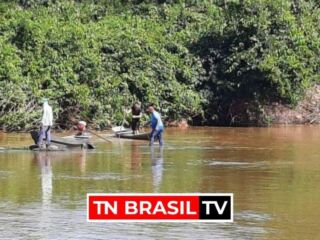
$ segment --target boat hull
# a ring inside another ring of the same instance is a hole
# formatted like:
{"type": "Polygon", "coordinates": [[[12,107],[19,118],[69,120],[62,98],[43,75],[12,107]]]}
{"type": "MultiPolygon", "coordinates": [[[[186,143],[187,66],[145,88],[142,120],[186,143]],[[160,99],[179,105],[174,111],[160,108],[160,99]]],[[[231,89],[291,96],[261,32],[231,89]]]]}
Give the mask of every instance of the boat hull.
{"type": "MultiPolygon", "coordinates": [[[[59,146],[67,148],[79,148],[83,149],[84,148],[89,149],[93,149],[95,148],[93,144],[88,141],[88,139],[70,139],[54,136],[51,137],[51,142],[59,146]]],[[[36,144],[36,142],[38,133],[36,131],[32,131],[31,134],[32,137],[36,144]]]]}
{"type": "Polygon", "coordinates": [[[36,151],[43,151],[47,152],[47,151],[51,152],[52,151],[65,151],[66,149],[67,148],[56,145],[50,145],[50,147],[48,148],[41,148],[37,145],[31,145],[30,147],[29,145],[29,150],[36,151]]]}
{"type": "Polygon", "coordinates": [[[115,136],[118,138],[130,139],[135,140],[143,140],[148,141],[150,138],[150,133],[142,133],[134,134],[131,132],[120,132],[115,134],[115,136]]]}

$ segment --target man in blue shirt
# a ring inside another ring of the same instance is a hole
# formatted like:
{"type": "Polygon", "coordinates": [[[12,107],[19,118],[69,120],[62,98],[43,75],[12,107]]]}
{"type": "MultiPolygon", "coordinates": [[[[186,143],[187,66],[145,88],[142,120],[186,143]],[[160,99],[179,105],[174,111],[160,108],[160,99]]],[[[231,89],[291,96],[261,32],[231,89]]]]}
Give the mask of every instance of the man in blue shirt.
{"type": "Polygon", "coordinates": [[[156,137],[159,141],[160,146],[163,146],[163,136],[162,138],[164,127],[163,123],[161,119],[161,115],[155,110],[155,108],[154,104],[150,104],[148,107],[147,111],[151,114],[151,128],[152,128],[150,140],[150,146],[152,146],[154,142],[154,140],[156,137]]]}

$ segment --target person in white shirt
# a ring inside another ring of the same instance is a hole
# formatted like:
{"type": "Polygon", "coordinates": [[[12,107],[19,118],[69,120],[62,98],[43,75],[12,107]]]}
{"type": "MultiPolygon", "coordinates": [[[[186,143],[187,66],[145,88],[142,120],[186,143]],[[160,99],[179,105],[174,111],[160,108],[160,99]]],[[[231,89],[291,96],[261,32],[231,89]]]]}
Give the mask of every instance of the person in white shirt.
{"type": "Polygon", "coordinates": [[[43,113],[41,123],[39,136],[37,144],[39,146],[41,146],[43,142],[43,139],[46,139],[47,149],[50,145],[51,141],[51,128],[53,124],[53,114],[52,109],[48,102],[48,99],[44,98],[46,99],[43,99],[43,113]]]}

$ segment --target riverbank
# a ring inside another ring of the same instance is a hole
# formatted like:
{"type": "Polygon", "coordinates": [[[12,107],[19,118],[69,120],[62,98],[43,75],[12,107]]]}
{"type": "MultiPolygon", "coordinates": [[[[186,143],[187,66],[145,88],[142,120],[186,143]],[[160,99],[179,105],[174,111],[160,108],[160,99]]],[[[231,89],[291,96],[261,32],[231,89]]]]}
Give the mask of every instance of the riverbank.
{"type": "Polygon", "coordinates": [[[271,123],[278,124],[320,124],[320,85],[316,85],[308,90],[305,96],[296,106],[292,107],[279,103],[275,103],[269,106],[265,106],[263,109],[264,114],[269,120],[270,118],[271,123]]]}
{"type": "Polygon", "coordinates": [[[236,101],[236,103],[230,106],[227,118],[229,119],[231,126],[268,126],[276,124],[277,125],[284,125],[293,124],[291,125],[320,124],[320,85],[317,84],[307,90],[304,97],[295,105],[291,105],[280,102],[272,102],[268,104],[263,105],[256,102],[252,102],[243,100],[236,101]]]}

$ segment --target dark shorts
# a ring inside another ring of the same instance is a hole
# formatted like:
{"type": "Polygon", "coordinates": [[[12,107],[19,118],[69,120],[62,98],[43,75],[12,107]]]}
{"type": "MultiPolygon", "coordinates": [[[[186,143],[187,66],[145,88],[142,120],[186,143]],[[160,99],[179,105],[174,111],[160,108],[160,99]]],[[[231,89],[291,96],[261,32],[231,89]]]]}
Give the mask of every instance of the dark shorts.
{"type": "Polygon", "coordinates": [[[132,120],[131,127],[133,131],[139,130],[140,124],[140,118],[133,118],[132,120]]]}

